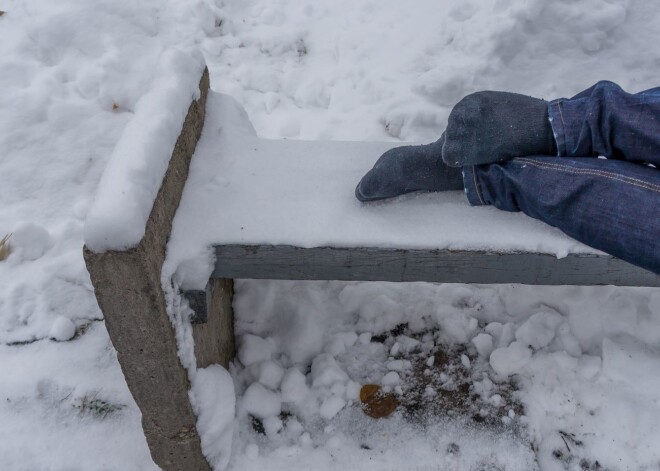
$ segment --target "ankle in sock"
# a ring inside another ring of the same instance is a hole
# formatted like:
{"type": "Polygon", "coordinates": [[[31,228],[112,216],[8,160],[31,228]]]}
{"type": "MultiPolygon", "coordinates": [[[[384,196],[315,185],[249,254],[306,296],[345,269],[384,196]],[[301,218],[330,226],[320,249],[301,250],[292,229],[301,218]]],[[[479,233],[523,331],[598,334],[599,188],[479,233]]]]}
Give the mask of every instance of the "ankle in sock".
{"type": "Polygon", "coordinates": [[[442,161],[441,156],[442,145],[444,141],[442,137],[438,142],[427,145],[397,147],[386,151],[378,160],[374,166],[361,180],[354,191],[358,201],[371,201],[389,198],[415,191],[439,191],[462,190],[463,186],[462,173],[461,169],[447,167],[442,161]]]}
{"type": "Polygon", "coordinates": [[[557,151],[552,129],[548,117],[547,101],[514,93],[491,91],[482,91],[466,96],[451,111],[446,132],[446,139],[442,152],[443,161],[448,165],[454,167],[492,163],[528,155],[556,155],[557,151]]]}

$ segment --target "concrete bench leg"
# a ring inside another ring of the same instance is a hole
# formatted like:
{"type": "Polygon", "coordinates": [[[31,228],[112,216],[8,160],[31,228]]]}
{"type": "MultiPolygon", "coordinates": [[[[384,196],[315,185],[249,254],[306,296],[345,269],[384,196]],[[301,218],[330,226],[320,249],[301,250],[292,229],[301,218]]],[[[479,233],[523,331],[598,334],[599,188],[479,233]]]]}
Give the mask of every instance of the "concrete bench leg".
{"type": "MultiPolygon", "coordinates": [[[[205,70],[200,82],[200,98],[192,102],[148,221],[143,239],[136,248],[119,252],[93,253],[85,247],[84,257],[107,328],[128,386],[142,414],[142,425],[153,461],[164,470],[181,471],[205,471],[211,468],[203,455],[196,427],[197,420],[188,397],[190,386],[187,373],[178,359],[175,333],[166,310],[166,303],[161,284],[161,273],[172,223],[187,178],[189,165],[204,124],[206,100],[209,84],[208,72],[205,70]]],[[[215,296],[208,324],[195,327],[199,366],[217,362],[226,365],[233,354],[233,337],[231,309],[231,282],[218,280],[213,283],[215,296]]]]}

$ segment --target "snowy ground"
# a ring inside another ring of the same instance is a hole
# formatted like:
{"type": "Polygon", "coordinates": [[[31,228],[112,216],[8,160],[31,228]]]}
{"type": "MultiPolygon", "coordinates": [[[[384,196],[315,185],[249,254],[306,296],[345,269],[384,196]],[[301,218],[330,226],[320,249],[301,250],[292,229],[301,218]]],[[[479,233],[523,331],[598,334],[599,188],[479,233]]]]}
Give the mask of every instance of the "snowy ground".
{"type": "MultiPolygon", "coordinates": [[[[600,79],[610,79],[633,91],[658,85],[660,6],[640,0],[585,0],[557,2],[511,0],[383,2],[364,0],[325,0],[304,4],[290,0],[168,2],[0,0],[0,130],[0,237],[11,232],[12,253],[0,267],[0,468],[11,470],[153,470],[139,424],[139,413],[126,387],[93,296],[81,255],[83,224],[102,172],[139,99],[150,89],[161,52],[172,46],[200,46],[210,67],[214,89],[234,96],[246,109],[260,136],[275,138],[430,141],[438,137],[453,103],[466,93],[483,88],[515,90],[547,98],[574,93],[600,79]]],[[[244,282],[237,283],[236,308],[240,355],[232,370],[238,396],[231,469],[572,469],[660,469],[660,349],[660,292],[651,289],[354,283],[244,282]],[[384,383],[404,402],[411,394],[417,359],[441,358],[437,352],[448,352],[447,371],[427,365],[434,382],[427,397],[442,396],[456,378],[469,383],[473,406],[501,422],[475,421],[472,414],[412,420],[402,405],[391,419],[370,420],[356,404],[358,385],[368,382],[384,383]]]]}

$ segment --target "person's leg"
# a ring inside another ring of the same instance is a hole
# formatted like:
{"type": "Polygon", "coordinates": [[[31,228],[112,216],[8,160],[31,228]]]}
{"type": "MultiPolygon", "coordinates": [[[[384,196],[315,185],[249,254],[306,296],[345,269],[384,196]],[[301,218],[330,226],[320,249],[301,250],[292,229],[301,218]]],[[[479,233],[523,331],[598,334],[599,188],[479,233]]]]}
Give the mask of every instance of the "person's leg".
{"type": "Polygon", "coordinates": [[[464,179],[466,195],[471,205],[492,205],[504,211],[521,211],[530,216],[558,228],[568,235],[588,245],[639,266],[660,274],[660,170],[647,166],[624,161],[588,158],[546,157],[521,157],[502,163],[464,167],[464,179]]]}
{"type": "Polygon", "coordinates": [[[549,115],[558,149],[558,155],[571,157],[594,156],[604,156],[608,158],[651,163],[660,167],[660,87],[633,94],[628,93],[612,82],[602,81],[569,99],[563,98],[551,101],[548,106],[549,115]]]}
{"type": "Polygon", "coordinates": [[[396,147],[385,152],[378,160],[370,171],[361,180],[354,191],[358,201],[371,201],[389,198],[415,191],[438,191],[463,190],[463,182],[461,169],[448,167],[442,162],[441,151],[444,140],[442,136],[437,142],[426,145],[396,147]]]}
{"type": "Polygon", "coordinates": [[[569,99],[562,98],[547,102],[543,100],[514,93],[489,91],[476,92],[463,98],[451,111],[446,132],[446,142],[443,149],[443,161],[450,166],[480,165],[508,160],[515,157],[530,155],[555,155],[573,157],[591,157],[604,156],[608,158],[650,163],[660,167],[660,87],[633,94],[628,93],[612,82],[602,81],[569,99]]]}

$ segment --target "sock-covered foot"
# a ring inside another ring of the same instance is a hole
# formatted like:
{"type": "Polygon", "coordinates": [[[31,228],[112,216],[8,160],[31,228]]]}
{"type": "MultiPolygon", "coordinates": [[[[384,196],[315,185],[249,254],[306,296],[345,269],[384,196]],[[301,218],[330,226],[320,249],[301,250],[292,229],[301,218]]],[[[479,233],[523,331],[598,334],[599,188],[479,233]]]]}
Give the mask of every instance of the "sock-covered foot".
{"type": "Polygon", "coordinates": [[[453,109],[450,114],[446,131],[446,141],[442,152],[443,160],[447,165],[455,167],[492,163],[528,155],[556,155],[556,145],[548,116],[548,106],[546,101],[514,93],[491,91],[483,91],[466,96],[453,109]]]}
{"type": "Polygon", "coordinates": [[[443,164],[441,157],[443,138],[436,142],[428,145],[398,147],[386,151],[379,159],[374,166],[362,179],[356,187],[355,194],[359,201],[370,201],[393,197],[415,191],[440,191],[463,190],[462,170],[455,168],[451,168],[443,164]]]}

